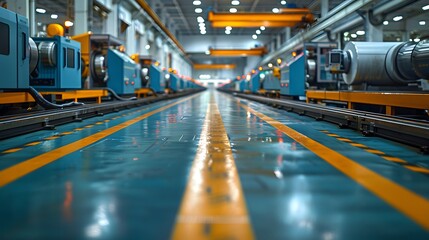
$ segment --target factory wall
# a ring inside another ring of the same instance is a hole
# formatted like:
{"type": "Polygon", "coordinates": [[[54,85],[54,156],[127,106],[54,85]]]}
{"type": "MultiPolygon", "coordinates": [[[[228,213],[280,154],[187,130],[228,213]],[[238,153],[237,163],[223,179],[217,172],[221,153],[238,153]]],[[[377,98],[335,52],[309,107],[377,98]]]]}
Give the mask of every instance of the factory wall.
{"type": "Polygon", "coordinates": [[[209,48],[244,49],[255,48],[253,47],[262,46],[267,40],[268,42],[269,37],[260,35],[260,36],[257,40],[253,40],[250,36],[215,36],[204,35],[200,36],[181,36],[183,47],[189,52],[206,52],[209,48]]]}

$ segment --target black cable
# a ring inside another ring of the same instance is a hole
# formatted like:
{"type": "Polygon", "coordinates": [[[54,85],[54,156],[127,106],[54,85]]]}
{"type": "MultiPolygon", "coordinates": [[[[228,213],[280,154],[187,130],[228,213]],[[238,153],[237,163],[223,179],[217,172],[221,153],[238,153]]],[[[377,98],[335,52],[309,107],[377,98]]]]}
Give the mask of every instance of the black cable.
{"type": "Polygon", "coordinates": [[[28,90],[25,90],[30,93],[31,96],[35,99],[36,103],[43,107],[45,109],[62,109],[66,107],[79,106],[85,105],[83,104],[85,103],[77,102],[71,102],[63,104],[55,104],[50,102],[43,97],[37,90],[30,86],[28,90]]]}
{"type": "Polygon", "coordinates": [[[137,98],[136,97],[124,98],[119,96],[113,89],[109,88],[105,88],[108,92],[112,94],[113,98],[114,98],[121,101],[130,101],[137,100],[137,98]]]}

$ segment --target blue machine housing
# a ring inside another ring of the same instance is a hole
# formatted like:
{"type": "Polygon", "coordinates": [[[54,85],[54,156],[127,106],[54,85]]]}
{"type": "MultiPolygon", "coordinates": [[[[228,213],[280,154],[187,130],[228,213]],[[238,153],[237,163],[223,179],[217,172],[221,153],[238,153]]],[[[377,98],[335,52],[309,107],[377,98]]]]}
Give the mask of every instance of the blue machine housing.
{"type": "Polygon", "coordinates": [[[162,71],[156,66],[152,64],[150,67],[149,72],[149,87],[154,91],[157,93],[164,93],[165,91],[166,84],[165,77],[162,71]]]}
{"type": "Polygon", "coordinates": [[[305,96],[306,75],[305,68],[305,56],[301,55],[294,59],[282,68],[281,72],[282,76],[281,81],[281,87],[280,92],[282,95],[297,96],[305,96]]]}
{"type": "Polygon", "coordinates": [[[174,92],[178,92],[176,91],[180,90],[180,85],[179,81],[180,81],[177,75],[170,73],[169,85],[170,89],[174,91],[174,92]]]}
{"type": "Polygon", "coordinates": [[[68,89],[81,89],[81,62],[80,43],[60,36],[56,36],[51,38],[33,38],[39,49],[39,59],[37,67],[37,72],[36,76],[32,76],[30,80],[30,85],[38,89],[52,90],[53,89],[57,90],[68,89]]]}
{"type": "Polygon", "coordinates": [[[254,75],[253,74],[249,83],[249,89],[251,93],[257,93],[260,87],[260,73],[258,72],[257,71],[254,75]]]}
{"type": "Polygon", "coordinates": [[[183,90],[186,89],[185,84],[186,82],[187,81],[182,78],[179,78],[179,89],[183,90]]]}
{"type": "Polygon", "coordinates": [[[276,77],[274,76],[272,71],[265,71],[264,74],[265,74],[265,78],[263,80],[263,89],[270,91],[271,90],[279,90],[280,92],[280,80],[276,77]]]}
{"type": "Polygon", "coordinates": [[[24,17],[8,10],[0,7],[0,35],[3,41],[0,41],[0,71],[2,75],[0,82],[0,89],[14,89],[29,88],[29,63],[28,40],[28,20],[24,17]]]}
{"type": "Polygon", "coordinates": [[[136,89],[141,88],[140,73],[140,67],[129,57],[125,54],[115,49],[108,49],[107,58],[108,58],[107,67],[108,79],[107,83],[107,87],[113,89],[116,93],[121,94],[134,94],[136,89]]]}

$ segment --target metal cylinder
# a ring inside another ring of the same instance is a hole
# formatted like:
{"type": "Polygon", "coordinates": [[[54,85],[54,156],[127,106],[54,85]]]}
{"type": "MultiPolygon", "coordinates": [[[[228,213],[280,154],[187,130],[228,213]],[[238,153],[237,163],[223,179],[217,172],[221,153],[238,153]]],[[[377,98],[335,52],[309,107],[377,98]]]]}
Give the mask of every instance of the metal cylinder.
{"type": "Polygon", "coordinates": [[[424,79],[429,79],[429,39],[424,39],[415,45],[414,49],[412,53],[412,65],[417,76],[424,79]]]}
{"type": "Polygon", "coordinates": [[[370,85],[390,85],[395,84],[387,72],[385,67],[386,63],[386,57],[390,49],[402,43],[394,42],[348,42],[344,49],[350,58],[350,68],[348,72],[343,74],[343,78],[346,83],[350,85],[356,85],[366,83],[370,85]]]}
{"type": "Polygon", "coordinates": [[[396,63],[397,69],[399,73],[407,83],[409,81],[414,81],[418,79],[420,79],[419,78],[413,68],[412,61],[412,54],[415,48],[416,44],[412,42],[405,42],[401,47],[396,55],[396,63]]]}
{"type": "Polygon", "coordinates": [[[310,83],[315,83],[317,81],[316,77],[316,63],[315,59],[307,59],[306,64],[306,81],[310,83]]]}
{"type": "Polygon", "coordinates": [[[106,73],[106,68],[105,59],[104,55],[100,54],[94,54],[92,58],[93,61],[91,66],[92,66],[91,72],[93,80],[97,82],[101,83],[105,81],[106,73]]]}
{"type": "Polygon", "coordinates": [[[57,62],[56,55],[57,57],[57,50],[56,43],[54,42],[40,42],[38,46],[39,51],[39,55],[42,63],[46,66],[52,67],[56,66],[57,62]]]}
{"type": "Polygon", "coordinates": [[[30,68],[29,69],[29,73],[31,74],[37,66],[39,57],[37,45],[36,44],[32,38],[29,38],[28,46],[29,58],[29,64],[30,68]]]}

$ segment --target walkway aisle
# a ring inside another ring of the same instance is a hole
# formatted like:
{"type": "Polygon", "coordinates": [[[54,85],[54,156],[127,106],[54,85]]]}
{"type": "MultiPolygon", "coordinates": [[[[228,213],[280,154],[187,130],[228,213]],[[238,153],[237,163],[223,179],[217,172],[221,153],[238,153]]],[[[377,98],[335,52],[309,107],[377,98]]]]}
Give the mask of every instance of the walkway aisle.
{"type": "Polygon", "coordinates": [[[377,138],[365,138],[350,130],[338,129],[333,125],[259,104],[238,99],[212,90],[191,97],[163,102],[58,127],[56,131],[42,131],[2,141],[0,145],[0,239],[263,239],[429,239],[429,159],[401,145],[377,138]]]}

